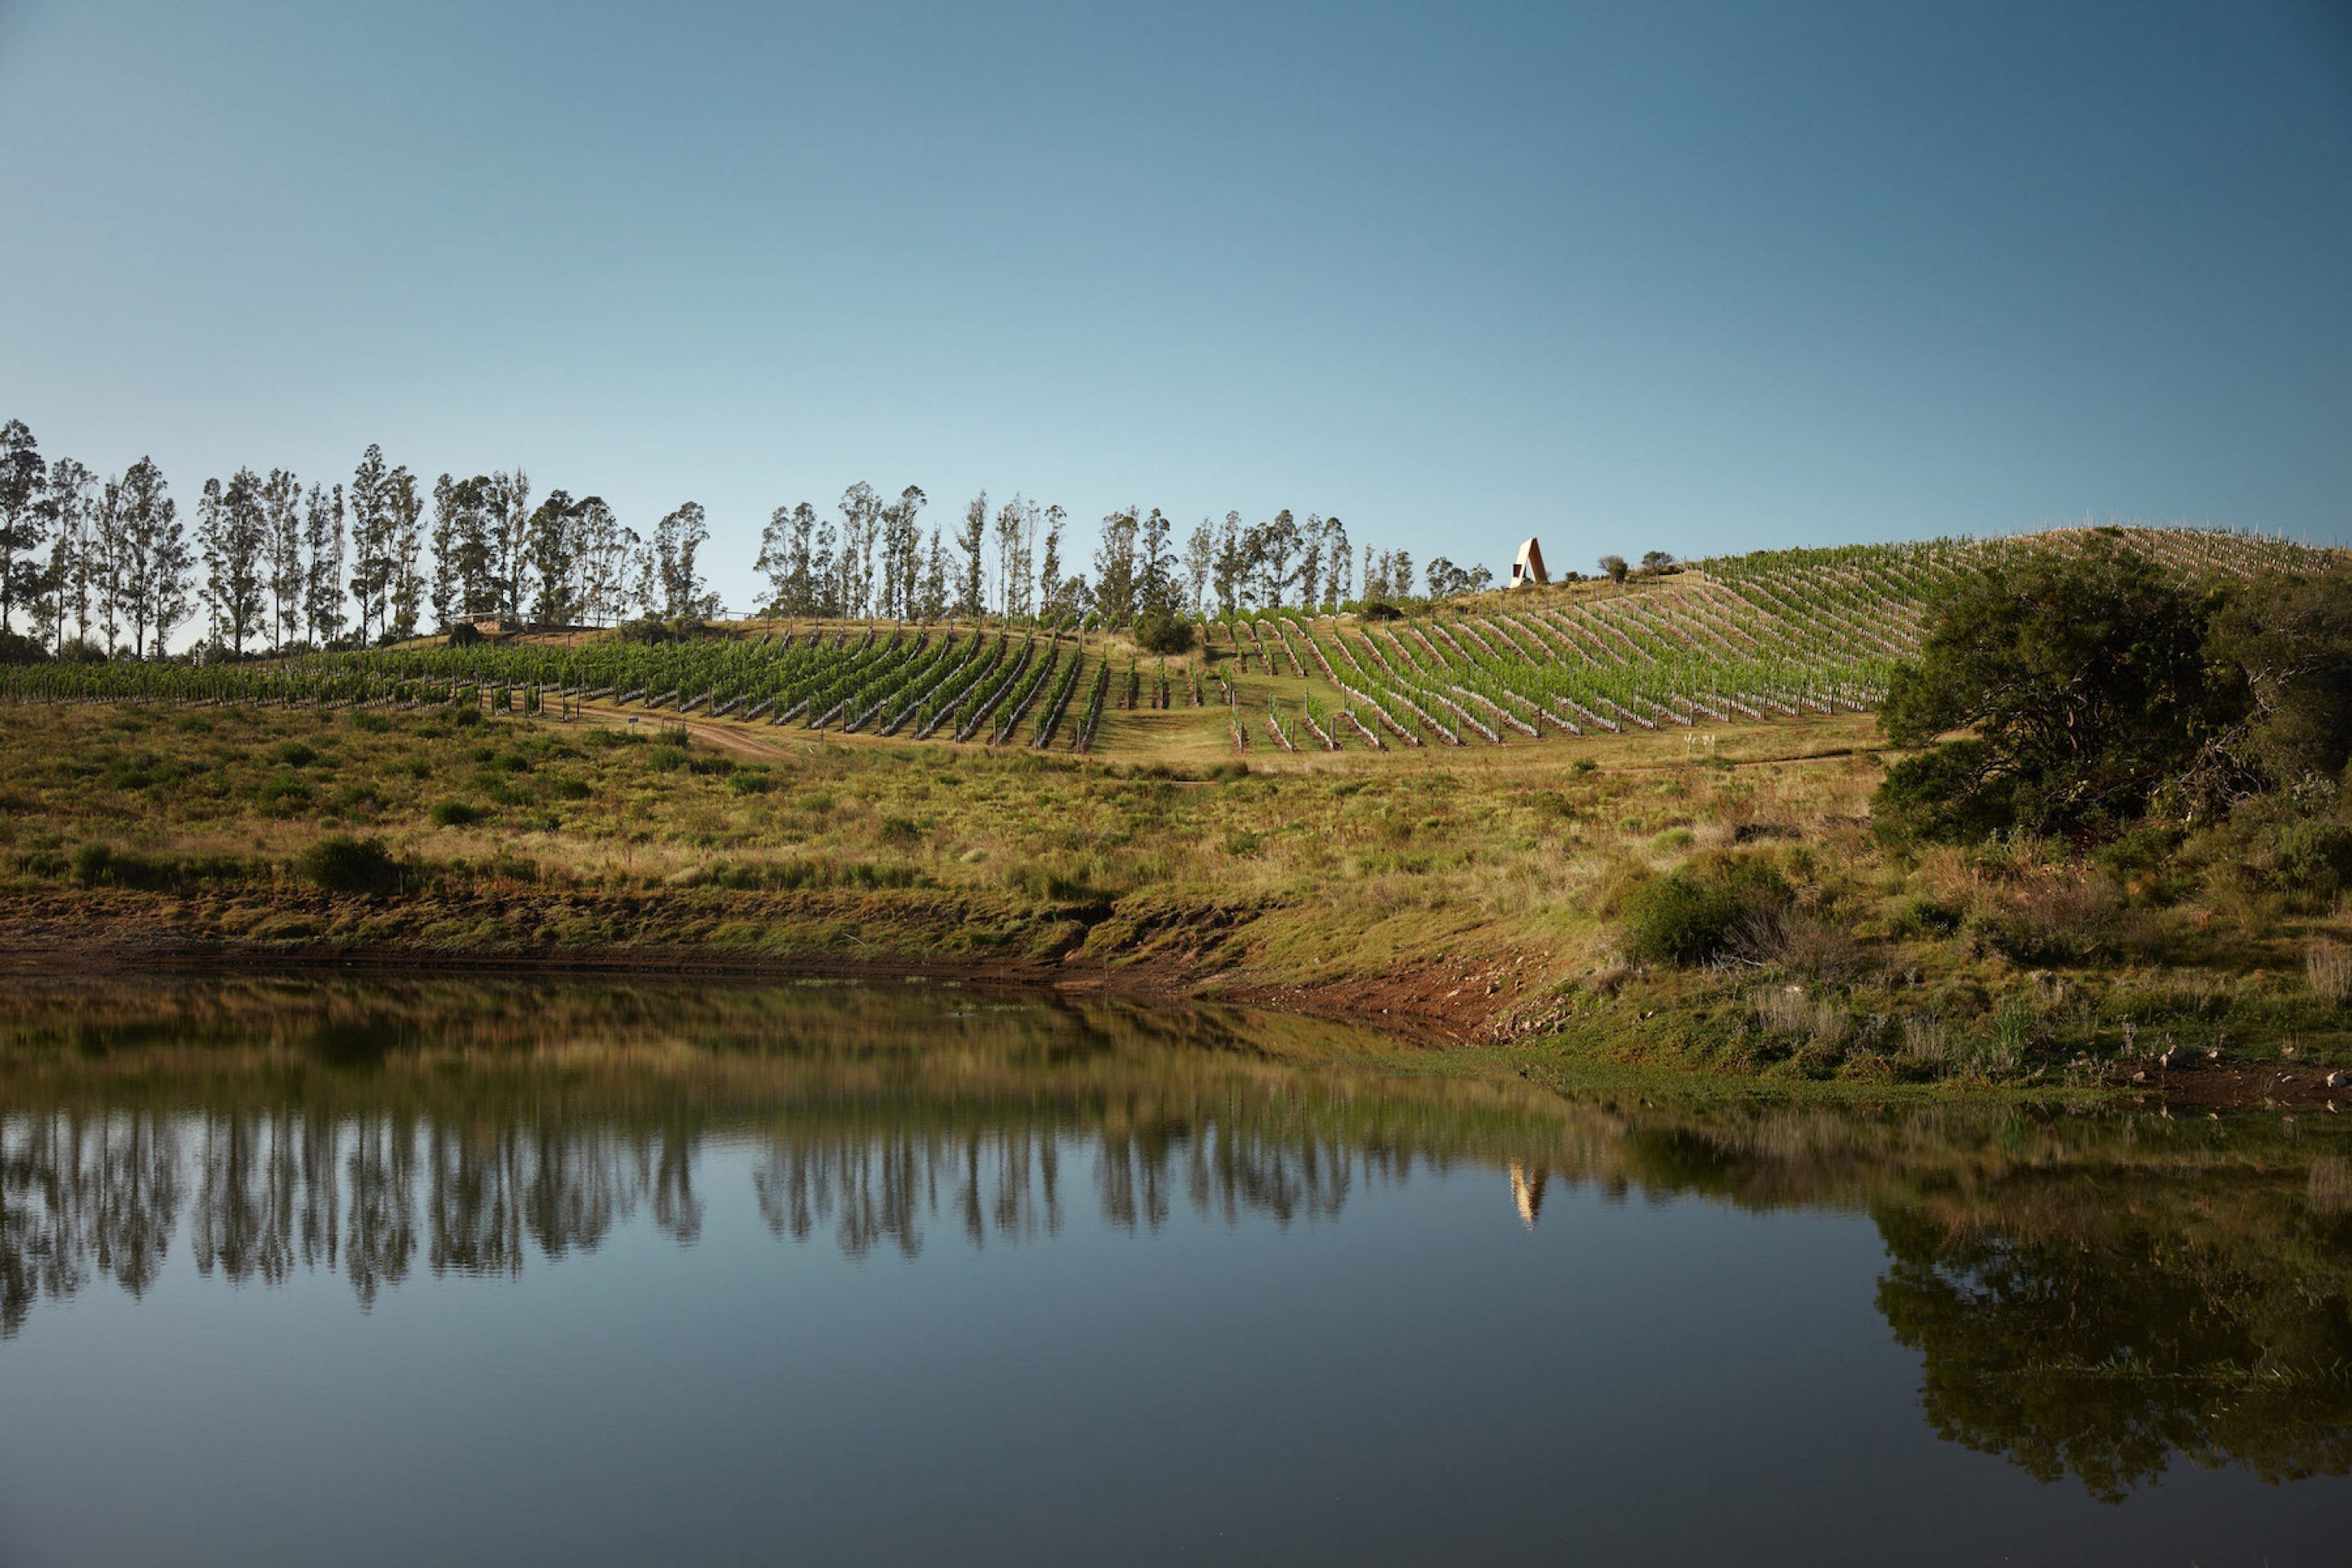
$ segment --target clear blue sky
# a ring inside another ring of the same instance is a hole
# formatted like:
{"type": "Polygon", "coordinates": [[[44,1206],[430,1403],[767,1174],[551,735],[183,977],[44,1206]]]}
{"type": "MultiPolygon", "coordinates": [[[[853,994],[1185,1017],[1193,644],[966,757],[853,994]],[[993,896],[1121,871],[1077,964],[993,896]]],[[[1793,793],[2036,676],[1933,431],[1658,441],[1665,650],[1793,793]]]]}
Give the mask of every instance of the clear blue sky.
{"type": "Polygon", "coordinates": [[[0,415],[108,472],[152,451],[182,497],[243,462],[341,478],[369,440],[427,476],[523,464],[538,486],[602,493],[637,527],[688,497],[710,508],[717,585],[742,603],[760,523],[777,502],[920,483],[941,523],[979,487],[1063,503],[1082,523],[1129,501],[1175,515],[1338,511],[1359,538],[1504,566],[1518,536],[1538,531],[1556,565],[1658,546],[1684,553],[2137,516],[2352,540],[2352,6],[2299,4],[1121,6],[119,3],[0,0],[0,415]]]}

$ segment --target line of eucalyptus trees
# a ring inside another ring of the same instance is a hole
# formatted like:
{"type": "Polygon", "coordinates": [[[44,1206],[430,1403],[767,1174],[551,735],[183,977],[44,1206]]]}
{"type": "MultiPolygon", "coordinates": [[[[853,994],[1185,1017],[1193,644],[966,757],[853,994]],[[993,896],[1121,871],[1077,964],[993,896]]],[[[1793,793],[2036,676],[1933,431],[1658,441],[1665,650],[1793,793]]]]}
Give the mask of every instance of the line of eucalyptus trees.
{"type": "MultiPolygon", "coordinates": [[[[719,608],[700,567],[709,531],[703,507],[689,500],[661,518],[648,538],[624,525],[603,498],[554,489],[537,500],[522,469],[424,480],[370,445],[345,482],[303,481],[289,469],[245,468],[200,486],[191,531],[152,458],[104,480],[73,458],[44,458],[27,425],[16,419],[0,428],[0,631],[18,656],[149,657],[201,608],[206,656],[378,643],[485,617],[556,625],[606,624],[635,616],[710,618],[719,608]]],[[[927,495],[910,484],[890,498],[864,481],[849,487],[828,517],[805,501],[774,509],[756,556],[768,614],[924,621],[986,615],[1047,621],[1091,613],[1113,626],[1146,617],[1225,615],[1285,606],[1312,609],[1412,594],[1411,555],[1363,546],[1360,567],[1341,520],[1283,510],[1263,522],[1202,520],[1180,553],[1163,511],[1129,507],[1103,517],[1090,576],[1067,570],[1065,510],[1015,495],[992,507],[985,491],[969,501],[951,537],[919,526],[927,495]]],[[[1431,563],[1431,591],[1471,581],[1442,558],[1431,563]]]]}
{"type": "Polygon", "coordinates": [[[699,565],[709,530],[702,507],[688,501],[662,518],[649,539],[623,525],[602,498],[553,490],[533,506],[530,479],[520,470],[458,479],[444,473],[427,492],[417,476],[371,444],[346,482],[304,484],[291,470],[244,468],[200,487],[191,531],[157,465],[145,456],[120,476],[104,479],[73,458],[45,458],[25,421],[0,426],[0,637],[13,656],[149,657],[200,608],[206,614],[205,651],[223,655],[400,639],[434,626],[486,616],[562,624],[615,621],[633,614],[706,617],[719,609],[699,565]]]}
{"type": "Polygon", "coordinates": [[[922,619],[987,615],[1050,620],[1091,612],[1110,625],[1128,625],[1148,615],[1213,616],[1277,607],[1332,608],[1358,595],[1395,598],[1412,593],[1410,554],[1363,548],[1360,574],[1342,520],[1310,513],[1302,522],[1286,509],[1265,522],[1244,524],[1239,513],[1201,521],[1180,555],[1170,519],[1159,509],[1127,508],[1102,517],[1091,577],[1065,570],[1066,510],[1015,495],[992,508],[985,491],[968,502],[951,536],[918,526],[926,494],[911,485],[888,500],[862,481],[845,491],[831,518],[806,501],[775,508],[762,536],[755,568],[766,581],[765,610],[774,615],[922,619]]]}

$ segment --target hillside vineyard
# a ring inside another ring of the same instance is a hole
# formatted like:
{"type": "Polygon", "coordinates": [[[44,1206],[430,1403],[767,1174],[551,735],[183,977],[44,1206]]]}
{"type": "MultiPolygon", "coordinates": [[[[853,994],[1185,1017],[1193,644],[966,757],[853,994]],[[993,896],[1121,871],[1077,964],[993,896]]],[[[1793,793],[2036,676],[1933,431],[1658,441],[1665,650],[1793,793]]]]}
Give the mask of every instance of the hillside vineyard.
{"type": "MultiPolygon", "coordinates": [[[[0,699],[14,701],[363,707],[482,706],[496,713],[573,713],[586,704],[887,739],[1088,751],[1105,708],[1224,707],[1233,746],[1328,751],[1492,745],[1868,710],[1881,699],[1894,666],[1917,650],[1925,605],[1939,584],[2006,552],[2077,550],[2091,530],[2067,530],[2009,538],[1780,551],[1713,559],[1661,574],[1434,601],[1399,614],[1319,614],[1283,608],[1202,622],[1199,656],[1155,658],[1091,619],[1026,625],[747,621],[704,635],[647,643],[609,634],[510,636],[461,647],[442,640],[205,666],[162,662],[42,665],[0,669],[0,699]]],[[[2099,530],[2189,579],[2218,580],[2320,568],[2333,553],[2251,534],[2181,529],[2099,530]]]]}

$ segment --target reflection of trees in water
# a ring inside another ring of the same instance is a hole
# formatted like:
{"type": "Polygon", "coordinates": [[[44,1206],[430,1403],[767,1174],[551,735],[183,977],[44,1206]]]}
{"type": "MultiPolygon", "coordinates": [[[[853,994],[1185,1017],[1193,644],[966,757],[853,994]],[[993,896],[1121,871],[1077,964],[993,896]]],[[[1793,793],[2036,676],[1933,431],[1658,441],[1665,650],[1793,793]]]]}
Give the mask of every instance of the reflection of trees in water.
{"type": "MultiPolygon", "coordinates": [[[[343,1269],[364,1302],[420,1261],[435,1273],[516,1276],[529,1257],[592,1248],[641,1208],[658,1229],[685,1243],[699,1235],[705,1207],[693,1173],[699,1137],[676,1129],[626,1131],[599,1123],[479,1126],[408,1116],[322,1117],[299,1108],[224,1114],[52,1114],[0,1118],[0,1199],[5,1202],[5,1328],[14,1331],[36,1297],[69,1295],[97,1275],[139,1293],[151,1282],[183,1222],[199,1273],[236,1282],[280,1282],[298,1269],[343,1269]]],[[[954,1133],[877,1125],[853,1131],[770,1129],[751,1180],[760,1212],[773,1233],[805,1241],[823,1226],[854,1258],[884,1247],[916,1256],[929,1225],[946,1224],[973,1247],[1059,1233],[1064,1224],[1059,1116],[1047,1126],[1003,1125],[954,1133]]],[[[1163,1225],[1178,1195],[1202,1216],[1336,1217],[1351,1188],[1356,1164],[1402,1177],[1412,1162],[1392,1151],[1351,1151],[1335,1139],[1317,1142],[1207,1112],[1181,1125],[1123,1123],[1093,1138],[1093,1177],[1102,1218],[1126,1229],[1163,1225]]]]}
{"type": "Polygon", "coordinates": [[[2212,1468],[2237,1462],[2269,1481],[2352,1470],[2352,1388],[2342,1373],[2352,1363],[2352,1333],[2340,1289],[2314,1290],[2303,1300],[2279,1299],[2294,1282],[2261,1279],[2224,1259],[2183,1258],[2177,1238],[2128,1219],[2097,1246],[2027,1242],[1989,1232],[1954,1237],[1915,1215],[1883,1221],[1895,1257],[1876,1299],[1901,1342],[1924,1353],[1923,1404],[1939,1435],[2009,1458],[2045,1482],[2074,1475],[2094,1494],[2114,1500],[2164,1473],[2175,1454],[2212,1468]]]}
{"type": "MultiPolygon", "coordinates": [[[[363,1304],[420,1264],[436,1274],[517,1276],[529,1258],[590,1249],[638,1213],[682,1244],[698,1238],[705,1214],[695,1170],[704,1129],[679,1125],[632,1126],[591,1119],[489,1121],[282,1106],[234,1111],[64,1111],[0,1115],[0,1331],[14,1332],[38,1297],[65,1298],[98,1277],[142,1293],[184,1226],[197,1271],[233,1282],[279,1283],[299,1269],[342,1270],[363,1304]]],[[[1059,1233],[1064,1224],[1063,1142],[1089,1129],[1069,1108],[1047,1102],[1026,1121],[1007,1115],[952,1131],[869,1118],[852,1127],[784,1120],[761,1129],[751,1185],[760,1212],[773,1233],[805,1241],[823,1228],[853,1258],[884,1247],[916,1256],[930,1226],[947,1226],[974,1247],[1059,1233]]],[[[1289,1118],[1260,1120],[1244,1097],[1213,1107],[1173,1102],[1092,1129],[1094,1185],[1102,1218],[1121,1228],[1159,1227],[1180,1198],[1200,1215],[1331,1218],[1341,1210],[1358,1162],[1402,1175],[1412,1163],[1394,1150],[1352,1151],[1335,1134],[1304,1136],[1289,1118]]]]}
{"type": "Polygon", "coordinates": [[[237,1282],[340,1269],[363,1304],[417,1268],[500,1277],[600,1242],[638,1219],[690,1243],[705,1223],[698,1152],[711,1139],[749,1145],[757,1212],[779,1237],[912,1258],[934,1237],[985,1247],[1058,1234],[1083,1183],[1105,1224],[1148,1230],[1182,1209],[1213,1221],[1330,1219],[1360,1185],[1475,1161],[1529,1226],[1564,1190],[1692,1195],[1751,1209],[1833,1207],[1874,1219],[1890,1252],[1876,1304],[1923,1362],[1922,1408],[1938,1434],[2112,1498],[2186,1459],[2278,1479],[2352,1469],[2352,1182],[2323,1135],[2253,1117],[2223,1123],[1943,1108],[1683,1110],[1570,1103],[1510,1086],[1375,1077],[1333,1063],[1360,1044],[1297,1021],[921,1000],[863,992],[646,992],[527,987],[320,988],[318,996],[256,984],[197,994],[192,1035],[165,1026],[177,998],[0,1037],[0,1337],[16,1331],[35,1304],[110,1279],[136,1294],[155,1281],[184,1227],[196,1268],[237,1282]]]}
{"type": "Polygon", "coordinates": [[[659,1130],[621,1133],[604,1125],[460,1127],[411,1115],[322,1116],[301,1108],[219,1113],[58,1111],[0,1117],[0,1331],[14,1332],[37,1297],[66,1297],[95,1277],[112,1279],[136,1296],[151,1284],[184,1224],[196,1269],[235,1282],[281,1282],[299,1269],[342,1269],[363,1303],[421,1261],[434,1272],[516,1275],[531,1251],[551,1257],[594,1246],[643,1205],[657,1227],[685,1241],[698,1232],[703,1210],[692,1180],[693,1142],[659,1130]]]}
{"type": "Polygon", "coordinates": [[[2117,1500],[2181,1459],[2210,1468],[2241,1466],[2267,1480],[2352,1473],[2352,1218],[2324,1195],[2338,1158],[2292,1124],[2248,1116],[2225,1124],[2145,1116],[2041,1118],[2021,1113],[1935,1110],[1885,1115],[1780,1110],[1704,1117],[1659,1115],[1627,1123],[1617,1165],[1651,1188],[1715,1193],[1748,1207],[1841,1205],[1871,1215],[1890,1253],[1875,1301],[1901,1342],[1923,1356],[1922,1409],[1939,1436],[2007,1458],[2044,1482],[2074,1478],[2096,1497],[2117,1500]]]}

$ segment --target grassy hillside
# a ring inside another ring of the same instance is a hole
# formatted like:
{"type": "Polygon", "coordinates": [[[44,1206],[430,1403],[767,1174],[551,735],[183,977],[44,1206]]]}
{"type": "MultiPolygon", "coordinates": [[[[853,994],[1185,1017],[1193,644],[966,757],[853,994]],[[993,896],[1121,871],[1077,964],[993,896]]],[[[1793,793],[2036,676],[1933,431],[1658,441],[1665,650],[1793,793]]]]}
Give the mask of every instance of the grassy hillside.
{"type": "MultiPolygon", "coordinates": [[[[1163,666],[1104,633],[760,626],[650,647],[604,635],[320,656],[222,668],[109,667],[19,672],[0,732],[0,854],[10,945],[21,953],[233,944],[267,951],[906,964],[1198,985],[1441,1030],[1577,1069],[1658,1063],[1801,1080],[2120,1082],[2200,1067],[2209,1082],[2325,1096],[2324,1070],[2352,1055],[2330,944],[2352,939],[2352,910],[2158,857],[2073,858],[2025,843],[1973,851],[1888,847],[1867,821],[1884,750],[1865,704],[1918,632],[1918,597],[1975,550],[2068,549],[2063,535],[1988,545],[1927,545],[1744,558],[1662,577],[1452,603],[1398,620],[1265,615],[1163,666]],[[1788,889],[1787,908],[1731,956],[1699,966],[1643,961],[1627,933],[1643,886],[1735,862],[1788,889]]],[[[2252,572],[2279,545],[2146,531],[2133,546],[2195,573],[2252,572]]]]}

